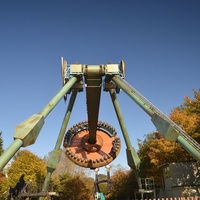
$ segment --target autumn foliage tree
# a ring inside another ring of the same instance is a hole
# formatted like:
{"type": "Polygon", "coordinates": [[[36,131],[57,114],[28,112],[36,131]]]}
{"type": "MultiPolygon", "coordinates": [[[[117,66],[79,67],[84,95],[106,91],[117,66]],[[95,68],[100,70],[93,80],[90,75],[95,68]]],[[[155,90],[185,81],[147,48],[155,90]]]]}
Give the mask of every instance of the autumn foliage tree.
{"type": "Polygon", "coordinates": [[[92,195],[93,184],[93,180],[92,179],[85,176],[75,175],[73,175],[68,172],[67,173],[61,174],[59,177],[59,183],[57,186],[56,190],[59,194],[59,196],[61,200],[72,199],[80,200],[85,199],[89,199],[92,195]]]}
{"type": "Polygon", "coordinates": [[[171,111],[170,117],[171,119],[184,128],[185,131],[198,142],[200,143],[200,90],[193,90],[194,94],[194,99],[192,99],[186,96],[184,99],[184,103],[180,106],[171,111]]]}
{"type": "MultiPolygon", "coordinates": [[[[79,166],[74,163],[66,156],[65,151],[64,149],[60,149],[58,159],[58,163],[54,172],[53,172],[51,177],[54,179],[55,179],[61,174],[66,174],[64,173],[69,172],[71,174],[84,174],[89,176],[91,172],[91,170],[87,168],[84,168],[79,166]]],[[[45,156],[43,160],[47,165],[47,163],[50,158],[52,152],[49,152],[48,156],[45,156]]]]}
{"type": "MultiPolygon", "coordinates": [[[[4,186],[6,182],[6,177],[4,172],[2,171],[0,171],[0,194],[1,194],[4,192],[5,188],[4,186]]],[[[4,151],[3,146],[2,132],[0,132],[0,157],[2,155],[4,151]]],[[[1,195],[0,196],[0,198],[3,198],[1,195]]]]}
{"type": "MultiPolygon", "coordinates": [[[[160,185],[161,183],[161,173],[160,166],[166,163],[177,162],[190,161],[195,159],[185,151],[182,146],[177,143],[166,140],[157,132],[153,132],[145,135],[145,140],[138,140],[139,149],[138,153],[141,160],[140,169],[140,173],[141,177],[149,177],[153,176],[156,180],[154,181],[160,185]]],[[[197,141],[200,142],[200,91],[194,90],[194,99],[187,97],[184,98],[184,103],[180,106],[172,110],[170,114],[170,118],[176,123],[184,129],[187,133],[189,135],[197,141]]]]}
{"type": "Polygon", "coordinates": [[[122,168],[118,168],[113,174],[111,177],[111,182],[112,180],[111,187],[111,188],[108,195],[107,194],[106,199],[110,200],[121,199],[133,199],[134,197],[134,189],[138,188],[137,184],[134,170],[127,170],[122,168]]]}
{"type": "Polygon", "coordinates": [[[138,154],[141,160],[140,167],[140,171],[139,173],[141,178],[149,178],[153,177],[155,179],[155,183],[157,183],[157,187],[159,187],[160,186],[162,182],[161,175],[162,172],[160,166],[169,162],[175,162],[181,159],[182,156],[179,155],[178,150],[180,148],[179,145],[173,142],[166,140],[157,133],[152,132],[144,136],[147,138],[143,141],[139,141],[138,143],[139,145],[139,149],[138,154]]]}
{"type": "Polygon", "coordinates": [[[44,180],[46,173],[46,165],[43,161],[43,160],[39,158],[39,157],[27,150],[22,150],[17,153],[9,167],[8,170],[7,175],[8,173],[8,185],[14,187],[22,174],[26,175],[25,176],[25,182],[27,183],[31,180],[33,184],[37,184],[40,182],[41,184],[44,180]]]}

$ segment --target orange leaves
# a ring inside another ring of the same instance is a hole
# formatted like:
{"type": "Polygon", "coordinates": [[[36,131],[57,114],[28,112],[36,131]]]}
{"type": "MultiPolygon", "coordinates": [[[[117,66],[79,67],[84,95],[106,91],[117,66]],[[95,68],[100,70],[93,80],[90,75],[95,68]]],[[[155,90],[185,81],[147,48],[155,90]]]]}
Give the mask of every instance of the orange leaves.
{"type": "Polygon", "coordinates": [[[179,125],[181,125],[184,130],[195,139],[195,140],[200,141],[200,91],[198,90],[193,90],[194,94],[194,99],[192,99],[186,96],[184,99],[185,100],[183,104],[183,105],[180,106],[172,110],[171,115],[170,113],[170,118],[179,125]]]}
{"type": "Polygon", "coordinates": [[[182,126],[187,133],[192,133],[194,129],[195,131],[198,124],[198,119],[197,114],[193,113],[194,114],[188,114],[187,110],[180,110],[176,108],[171,112],[170,117],[171,119],[179,125],[182,126]]]}

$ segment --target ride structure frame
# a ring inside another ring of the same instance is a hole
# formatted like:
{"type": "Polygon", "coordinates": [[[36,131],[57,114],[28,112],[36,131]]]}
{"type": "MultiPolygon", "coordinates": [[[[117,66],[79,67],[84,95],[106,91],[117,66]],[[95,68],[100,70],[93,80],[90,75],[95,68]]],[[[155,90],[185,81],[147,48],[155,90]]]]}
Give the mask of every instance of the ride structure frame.
{"type": "Polygon", "coordinates": [[[117,95],[122,90],[141,108],[151,117],[151,120],[157,129],[157,130],[165,139],[179,143],[184,149],[198,161],[200,161],[200,144],[198,143],[192,138],[179,126],[170,119],[127,82],[125,80],[125,65],[123,60],[118,64],[102,64],[98,65],[76,64],[68,64],[62,57],[61,61],[63,86],[60,90],[40,112],[33,115],[17,126],[14,133],[14,141],[4,152],[0,157],[0,169],[2,170],[20,148],[34,144],[44,124],[45,119],[59,102],[63,98],[67,101],[67,96],[71,94],[68,105],[61,127],[54,149],[47,164],[47,175],[44,182],[42,191],[46,191],[50,178],[58,163],[59,151],[64,138],[63,144],[66,149],[66,154],[72,161],[81,166],[93,169],[98,167],[105,166],[114,160],[119,153],[121,144],[119,138],[116,138],[116,132],[114,128],[104,122],[100,123],[98,119],[101,91],[102,87],[104,92],[109,92],[118,120],[124,139],[126,146],[126,150],[128,165],[137,172],[139,168],[140,159],[132,145],[122,114],[119,103],[117,99],[117,95]],[[86,99],[88,119],[77,128],[72,128],[67,133],[66,130],[78,92],[82,92],[86,88],[86,99]],[[77,151],[72,147],[76,146],[80,153],[78,156],[77,151]],[[89,155],[94,155],[90,157],[89,155]]]}

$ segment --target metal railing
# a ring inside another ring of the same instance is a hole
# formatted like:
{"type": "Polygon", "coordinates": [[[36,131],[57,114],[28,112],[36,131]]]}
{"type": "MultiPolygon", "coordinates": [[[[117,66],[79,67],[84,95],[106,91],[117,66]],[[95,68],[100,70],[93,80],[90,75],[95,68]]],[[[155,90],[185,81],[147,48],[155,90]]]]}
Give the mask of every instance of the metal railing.
{"type": "Polygon", "coordinates": [[[179,126],[163,113],[155,106],[140,93],[133,87],[127,82],[122,78],[119,76],[114,76],[126,85],[131,91],[133,93],[145,104],[155,113],[158,115],[167,122],[178,132],[184,137],[184,139],[188,141],[196,150],[200,152],[200,144],[190,136],[179,126]]]}

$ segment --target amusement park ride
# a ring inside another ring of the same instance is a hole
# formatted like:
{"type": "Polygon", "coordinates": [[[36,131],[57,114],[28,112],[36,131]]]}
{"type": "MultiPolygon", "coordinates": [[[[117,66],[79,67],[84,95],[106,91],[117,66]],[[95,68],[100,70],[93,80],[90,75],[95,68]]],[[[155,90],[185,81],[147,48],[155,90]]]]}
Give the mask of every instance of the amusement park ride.
{"type": "Polygon", "coordinates": [[[56,168],[58,162],[60,146],[64,138],[63,146],[66,148],[66,156],[76,164],[82,167],[94,169],[107,165],[115,159],[119,153],[121,144],[120,138],[116,137],[116,130],[110,124],[98,120],[100,100],[102,90],[109,93],[119,122],[126,146],[126,150],[128,165],[137,172],[139,168],[140,159],[132,146],[117,98],[117,94],[122,90],[151,117],[151,120],[161,135],[168,140],[179,143],[182,147],[198,161],[200,161],[200,145],[175,123],[160,111],[150,102],[134,88],[124,80],[125,76],[125,65],[123,60],[118,64],[105,64],[98,65],[76,64],[68,64],[62,57],[62,77],[63,87],[39,113],[32,116],[17,126],[15,130],[13,143],[8,148],[0,157],[0,169],[3,169],[4,167],[20,148],[34,144],[43,126],[45,119],[63,97],[66,101],[68,95],[70,95],[68,106],[62,124],[55,147],[51,155],[47,165],[47,175],[43,185],[42,191],[46,192],[51,175],[56,168]],[[75,100],[78,92],[82,92],[86,90],[86,97],[87,113],[88,117],[87,121],[83,121],[76,124],[66,131],[75,100]]]}

